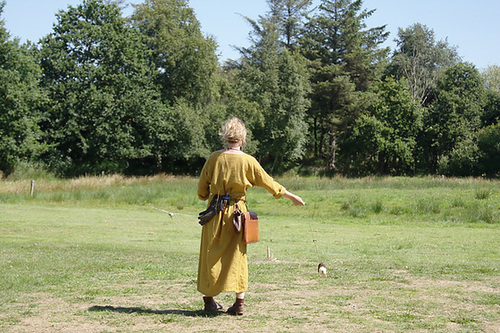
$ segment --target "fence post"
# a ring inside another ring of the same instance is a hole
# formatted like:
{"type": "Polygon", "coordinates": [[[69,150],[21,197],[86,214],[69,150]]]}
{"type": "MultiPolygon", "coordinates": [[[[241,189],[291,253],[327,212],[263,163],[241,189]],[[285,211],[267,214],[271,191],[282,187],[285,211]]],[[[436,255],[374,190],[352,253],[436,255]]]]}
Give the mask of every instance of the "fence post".
{"type": "Polygon", "coordinates": [[[34,188],[35,180],[31,180],[30,194],[32,198],[34,194],[34,188]]]}

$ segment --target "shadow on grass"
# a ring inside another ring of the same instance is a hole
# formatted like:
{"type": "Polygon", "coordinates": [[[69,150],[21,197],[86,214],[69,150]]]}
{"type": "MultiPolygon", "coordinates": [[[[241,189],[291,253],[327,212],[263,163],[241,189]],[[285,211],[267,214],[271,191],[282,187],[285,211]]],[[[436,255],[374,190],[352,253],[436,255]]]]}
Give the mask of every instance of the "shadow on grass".
{"type": "Polygon", "coordinates": [[[226,313],[218,311],[208,312],[202,310],[174,310],[176,309],[159,310],[147,309],[139,307],[125,307],[103,306],[92,306],[87,310],[94,312],[111,312],[131,314],[132,313],[143,314],[176,315],[180,315],[188,317],[215,317],[226,313]]]}

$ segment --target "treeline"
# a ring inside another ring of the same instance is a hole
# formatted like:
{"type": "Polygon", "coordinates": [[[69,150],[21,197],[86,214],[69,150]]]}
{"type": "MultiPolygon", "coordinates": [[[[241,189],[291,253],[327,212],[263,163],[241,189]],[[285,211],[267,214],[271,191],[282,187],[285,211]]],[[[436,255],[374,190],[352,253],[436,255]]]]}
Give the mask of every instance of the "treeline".
{"type": "Polygon", "coordinates": [[[313,8],[311,0],[268,0],[269,10],[257,19],[245,18],[251,26],[251,46],[239,49],[241,58],[219,64],[215,38],[202,33],[197,19],[187,0],[148,0],[134,7],[130,17],[124,17],[123,1],[83,0],[81,4],[59,12],[52,32],[37,43],[21,43],[0,24],[0,169],[5,177],[21,164],[39,165],[61,176],[109,173],[133,174],[174,173],[196,173],[210,152],[221,147],[217,130],[230,115],[242,118],[250,129],[246,151],[256,156],[273,174],[290,170],[304,174],[315,172],[356,176],[369,174],[390,175],[439,174],[458,176],[500,176],[500,68],[494,65],[481,72],[472,64],[462,62],[456,49],[444,41],[435,39],[434,30],[417,23],[398,31],[395,51],[381,46],[388,37],[385,27],[367,27],[365,20],[376,11],[364,9],[361,0],[322,0],[321,5],[313,8]]]}

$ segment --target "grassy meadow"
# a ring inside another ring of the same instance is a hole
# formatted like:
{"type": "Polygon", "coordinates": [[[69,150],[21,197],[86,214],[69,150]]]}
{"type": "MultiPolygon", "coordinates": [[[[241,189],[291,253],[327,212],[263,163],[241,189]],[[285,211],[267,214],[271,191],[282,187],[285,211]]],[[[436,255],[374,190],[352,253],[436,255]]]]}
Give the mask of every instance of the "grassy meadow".
{"type": "MultiPolygon", "coordinates": [[[[196,288],[200,227],[195,216],[206,207],[196,196],[196,178],[164,176],[129,178],[116,175],[63,180],[47,177],[35,178],[34,195],[30,196],[30,178],[0,180],[0,331],[5,332],[397,332],[500,332],[500,181],[477,179],[412,178],[316,178],[284,177],[277,180],[306,200],[306,207],[295,207],[286,199],[276,200],[262,189],[251,189],[248,194],[248,207],[259,214],[261,241],[248,247],[250,282],[244,316],[207,315],[202,312],[202,299],[196,288]],[[329,275],[325,278],[317,273],[318,262],[325,262],[329,275]]],[[[216,299],[226,308],[232,304],[235,295],[226,292],[216,299]]]]}

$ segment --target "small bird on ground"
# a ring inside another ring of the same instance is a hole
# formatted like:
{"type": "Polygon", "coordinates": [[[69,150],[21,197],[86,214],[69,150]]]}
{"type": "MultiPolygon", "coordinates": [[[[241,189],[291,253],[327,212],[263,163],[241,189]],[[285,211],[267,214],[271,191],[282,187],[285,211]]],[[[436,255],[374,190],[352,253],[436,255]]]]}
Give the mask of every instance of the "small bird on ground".
{"type": "Polygon", "coordinates": [[[321,262],[320,264],[319,262],[318,268],[318,272],[322,274],[326,279],[327,275],[327,270],[325,265],[321,262]]]}

